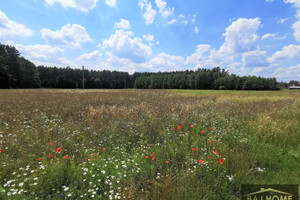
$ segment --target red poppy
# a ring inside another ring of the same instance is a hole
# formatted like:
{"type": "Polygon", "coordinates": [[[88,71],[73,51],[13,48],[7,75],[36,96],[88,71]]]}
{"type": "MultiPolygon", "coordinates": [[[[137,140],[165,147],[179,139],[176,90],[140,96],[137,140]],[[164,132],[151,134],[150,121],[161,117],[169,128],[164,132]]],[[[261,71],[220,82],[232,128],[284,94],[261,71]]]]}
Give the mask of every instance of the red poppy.
{"type": "Polygon", "coordinates": [[[189,126],[192,128],[195,126],[191,125],[189,126]]]}
{"type": "Polygon", "coordinates": [[[218,151],[214,151],[214,152],[217,156],[219,154],[218,151]]]}
{"type": "Polygon", "coordinates": [[[0,153],[4,152],[3,151],[3,149],[0,149],[0,153]]]}
{"type": "Polygon", "coordinates": [[[181,124],[181,126],[184,126],[184,124],[181,124]]]}
{"type": "Polygon", "coordinates": [[[212,130],[212,128],[209,128],[209,130],[212,130]]]}
{"type": "Polygon", "coordinates": [[[52,144],[54,143],[49,143],[50,146],[54,145],[52,144]]]}
{"type": "Polygon", "coordinates": [[[153,156],[155,153],[156,152],[152,152],[153,156]]]}
{"type": "Polygon", "coordinates": [[[43,159],[41,158],[37,158],[37,161],[41,161],[43,159]]]}
{"type": "Polygon", "coordinates": [[[211,143],[211,141],[209,139],[207,143],[211,143]]]}
{"type": "Polygon", "coordinates": [[[149,159],[149,156],[144,157],[147,159],[149,159]]]}
{"type": "Polygon", "coordinates": [[[155,159],[155,157],[152,157],[153,162],[155,159]]]}
{"type": "Polygon", "coordinates": [[[63,150],[61,148],[57,148],[56,150],[57,152],[61,152],[63,150]]]}
{"type": "Polygon", "coordinates": [[[166,164],[170,163],[168,162],[170,161],[165,161],[166,164]]]}
{"type": "Polygon", "coordinates": [[[105,149],[107,148],[103,148],[103,151],[107,150],[105,149]]]}
{"type": "Polygon", "coordinates": [[[198,134],[195,135],[198,136],[198,134]]]}
{"type": "Polygon", "coordinates": [[[212,157],[208,156],[209,159],[212,157]]]}
{"type": "Polygon", "coordinates": [[[66,160],[67,160],[69,156],[65,155],[64,158],[66,160]]]}
{"type": "Polygon", "coordinates": [[[224,159],[221,158],[219,161],[222,165],[224,163],[224,159]]]}
{"type": "Polygon", "coordinates": [[[181,128],[181,126],[178,126],[177,129],[180,130],[181,128]]]}
{"type": "Polygon", "coordinates": [[[192,151],[195,151],[196,150],[193,146],[192,149],[192,151]]]}
{"type": "Polygon", "coordinates": [[[152,157],[155,155],[151,154],[149,155],[152,157]]]}
{"type": "Polygon", "coordinates": [[[199,164],[202,164],[204,161],[203,160],[199,160],[199,164]]]}
{"type": "Polygon", "coordinates": [[[53,155],[49,153],[48,156],[49,159],[53,158],[53,155]]]}
{"type": "Polygon", "coordinates": [[[205,133],[205,131],[200,131],[200,133],[205,133]]]}

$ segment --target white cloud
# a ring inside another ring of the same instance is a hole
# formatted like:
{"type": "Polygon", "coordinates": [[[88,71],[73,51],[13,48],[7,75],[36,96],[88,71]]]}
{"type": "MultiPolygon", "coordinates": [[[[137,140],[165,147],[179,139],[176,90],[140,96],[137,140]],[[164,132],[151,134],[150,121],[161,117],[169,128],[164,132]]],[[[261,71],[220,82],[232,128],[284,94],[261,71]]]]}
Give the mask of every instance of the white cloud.
{"type": "Polygon", "coordinates": [[[120,19],[120,22],[116,23],[115,24],[115,28],[126,29],[130,29],[131,28],[130,21],[124,19],[120,19]]]}
{"type": "Polygon", "coordinates": [[[98,52],[100,51],[97,50],[92,52],[91,53],[83,54],[78,58],[77,59],[77,60],[82,61],[95,62],[99,62],[101,60],[102,54],[98,52]]]}
{"type": "Polygon", "coordinates": [[[146,61],[152,53],[152,50],[150,46],[143,43],[141,38],[135,37],[133,32],[129,31],[120,30],[116,30],[114,34],[111,34],[110,38],[106,40],[104,40],[102,45],[99,46],[102,48],[110,48],[113,55],[118,57],[121,58],[126,58],[131,60],[132,62],[137,63],[141,63],[146,61]]]}
{"type": "Polygon", "coordinates": [[[196,25],[194,29],[195,33],[198,33],[199,31],[198,27],[196,25]]]}
{"type": "Polygon", "coordinates": [[[65,65],[75,65],[74,63],[68,60],[64,57],[63,58],[64,50],[64,49],[57,47],[53,47],[49,45],[38,45],[40,44],[34,45],[30,45],[16,44],[12,41],[9,41],[5,44],[14,46],[20,52],[22,56],[28,59],[38,65],[44,64],[47,65],[53,65],[52,66],[56,65],[60,66],[65,65]]]}
{"type": "Polygon", "coordinates": [[[268,2],[273,2],[275,0],[265,0],[265,2],[270,3],[268,2]]]}
{"type": "Polygon", "coordinates": [[[279,79],[282,80],[288,81],[292,79],[300,80],[300,64],[297,65],[288,67],[281,67],[277,68],[272,75],[279,79]]]}
{"type": "Polygon", "coordinates": [[[292,30],[293,28],[294,32],[293,34],[296,40],[296,41],[300,42],[300,0],[284,0],[285,3],[289,3],[293,4],[293,5],[297,10],[296,18],[298,18],[298,22],[297,20],[292,26],[292,30]]]}
{"type": "Polygon", "coordinates": [[[117,3],[116,0],[105,0],[106,5],[110,7],[116,7],[117,3]]]}
{"type": "Polygon", "coordinates": [[[159,9],[159,13],[165,18],[166,18],[172,15],[174,11],[174,8],[170,9],[171,8],[167,7],[167,2],[164,0],[155,0],[155,2],[157,6],[159,9]]]}
{"type": "Polygon", "coordinates": [[[165,53],[161,53],[149,61],[148,66],[154,71],[171,71],[182,70],[183,68],[182,69],[184,62],[184,57],[171,55],[165,53]]]}
{"type": "Polygon", "coordinates": [[[13,21],[11,21],[0,9],[0,34],[1,38],[3,37],[20,36],[29,37],[33,35],[32,31],[22,24],[19,24],[13,21]]]}
{"type": "Polygon", "coordinates": [[[266,57],[266,51],[256,50],[252,51],[244,52],[242,55],[242,59],[243,65],[249,67],[253,67],[268,66],[269,64],[266,57]]]}
{"type": "Polygon", "coordinates": [[[172,21],[167,22],[167,24],[173,24],[177,22],[177,20],[175,19],[170,20],[172,21]]]}
{"type": "Polygon", "coordinates": [[[186,20],[184,20],[180,23],[187,25],[188,23],[188,21],[186,20]]]}
{"type": "Polygon", "coordinates": [[[289,18],[281,18],[276,22],[279,24],[281,24],[287,21],[289,18]]]}
{"type": "Polygon", "coordinates": [[[83,12],[87,12],[92,9],[95,8],[98,1],[98,0],[65,0],[45,0],[47,4],[47,5],[51,6],[55,4],[55,3],[59,3],[64,7],[70,7],[74,8],[83,12]]]}
{"type": "Polygon", "coordinates": [[[295,38],[299,43],[300,41],[300,18],[299,16],[299,20],[294,23],[292,27],[294,29],[294,33],[293,34],[295,38]]]}
{"type": "Polygon", "coordinates": [[[264,34],[261,38],[263,40],[269,38],[273,38],[277,35],[273,33],[274,34],[268,33],[264,34]]]}
{"type": "Polygon", "coordinates": [[[148,41],[150,46],[154,45],[153,44],[153,42],[155,42],[154,36],[150,34],[146,34],[142,36],[144,40],[148,41]]]}
{"type": "Polygon", "coordinates": [[[152,24],[154,22],[156,14],[156,12],[153,8],[152,10],[152,6],[151,2],[148,2],[148,0],[141,0],[140,2],[139,0],[139,5],[142,9],[146,9],[145,13],[144,13],[143,17],[145,21],[145,24],[152,24]]]}
{"type": "Polygon", "coordinates": [[[300,59],[300,45],[296,45],[290,44],[292,45],[284,46],[281,51],[278,51],[273,54],[268,60],[268,61],[273,63],[276,62],[289,59],[295,59],[299,61],[300,59]]]}
{"type": "Polygon", "coordinates": [[[179,17],[183,19],[184,17],[185,19],[185,15],[181,14],[179,14],[179,17]]]}
{"type": "Polygon", "coordinates": [[[208,61],[208,55],[206,54],[210,53],[211,47],[210,45],[206,44],[199,44],[196,49],[195,53],[194,53],[186,58],[186,64],[192,64],[196,65],[196,68],[200,68],[206,66],[206,65],[208,61]],[[204,55],[205,54],[207,55],[204,55]]]}
{"type": "Polygon", "coordinates": [[[92,41],[90,37],[83,26],[76,24],[68,24],[64,26],[62,26],[61,30],[53,31],[52,31],[48,29],[41,29],[42,37],[47,43],[66,47],[75,48],[79,48],[83,42],[90,42],[92,41]]]}
{"type": "Polygon", "coordinates": [[[226,32],[222,35],[226,36],[224,44],[221,47],[219,51],[222,53],[230,54],[235,53],[240,53],[251,50],[255,49],[255,43],[258,38],[258,36],[256,33],[258,29],[261,24],[261,22],[259,18],[253,18],[247,19],[243,18],[239,18],[239,19],[233,22],[230,26],[226,28],[226,32]]]}

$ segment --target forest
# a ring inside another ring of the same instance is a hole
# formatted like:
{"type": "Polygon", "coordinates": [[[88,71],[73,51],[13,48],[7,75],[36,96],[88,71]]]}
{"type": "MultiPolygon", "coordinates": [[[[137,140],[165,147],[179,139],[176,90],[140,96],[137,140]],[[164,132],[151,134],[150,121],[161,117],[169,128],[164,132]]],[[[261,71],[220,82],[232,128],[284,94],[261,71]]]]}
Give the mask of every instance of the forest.
{"type": "Polygon", "coordinates": [[[232,74],[225,70],[218,67],[210,69],[202,69],[181,71],[169,72],[136,72],[131,75],[127,72],[104,70],[100,71],[94,70],[90,70],[74,69],[69,67],[63,68],[43,66],[37,66],[33,63],[20,55],[20,53],[15,47],[6,45],[0,43],[0,88],[75,88],[83,88],[83,71],[84,73],[84,87],[87,89],[99,88],[112,89],[135,88],[140,89],[206,89],[229,90],[278,90],[282,86],[287,87],[289,83],[279,82],[274,78],[267,78],[252,76],[239,76],[232,74]]]}

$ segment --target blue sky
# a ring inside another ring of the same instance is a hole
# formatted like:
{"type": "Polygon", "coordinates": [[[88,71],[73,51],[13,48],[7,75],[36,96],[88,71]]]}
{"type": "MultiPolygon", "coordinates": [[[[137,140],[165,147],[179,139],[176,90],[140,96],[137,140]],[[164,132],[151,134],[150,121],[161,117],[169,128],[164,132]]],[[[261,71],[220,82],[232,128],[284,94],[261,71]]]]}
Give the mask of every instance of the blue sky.
{"type": "Polygon", "coordinates": [[[83,65],[89,69],[101,70],[105,69],[132,72],[155,71],[194,70],[198,68],[211,68],[219,66],[239,75],[253,75],[267,77],[276,77],[279,81],[300,80],[300,0],[253,0],[249,1],[233,0],[191,0],[185,1],[177,0],[27,0],[0,0],[0,43],[14,46],[20,51],[21,55],[38,65],[79,68],[83,65]]]}

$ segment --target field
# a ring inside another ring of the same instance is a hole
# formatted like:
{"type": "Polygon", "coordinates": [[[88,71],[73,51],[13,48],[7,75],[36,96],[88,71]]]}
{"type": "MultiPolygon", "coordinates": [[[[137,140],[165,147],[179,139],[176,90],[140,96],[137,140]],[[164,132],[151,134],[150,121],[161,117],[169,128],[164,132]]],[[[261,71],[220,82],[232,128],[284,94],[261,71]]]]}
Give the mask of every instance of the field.
{"type": "Polygon", "coordinates": [[[300,184],[300,91],[220,91],[176,90],[0,90],[0,199],[164,199],[240,199],[241,184],[300,184]]]}

